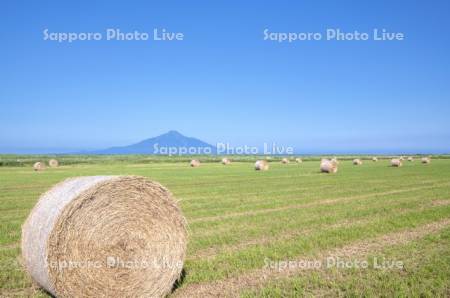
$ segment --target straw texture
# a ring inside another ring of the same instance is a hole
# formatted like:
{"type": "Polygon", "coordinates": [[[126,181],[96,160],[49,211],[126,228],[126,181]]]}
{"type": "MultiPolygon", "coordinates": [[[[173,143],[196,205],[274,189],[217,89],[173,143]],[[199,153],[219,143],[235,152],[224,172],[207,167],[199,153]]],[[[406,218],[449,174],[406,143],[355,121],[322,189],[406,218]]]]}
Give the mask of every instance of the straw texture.
{"type": "Polygon", "coordinates": [[[222,158],[222,161],[221,161],[223,165],[227,165],[231,164],[231,160],[227,158],[222,158]]]}
{"type": "Polygon", "coordinates": [[[391,166],[396,167],[401,167],[402,165],[402,160],[398,158],[399,159],[392,159],[391,162],[391,166]]]}
{"type": "Polygon", "coordinates": [[[423,157],[422,159],[421,157],[421,162],[424,164],[429,164],[431,161],[432,160],[428,157],[423,157]]]}
{"type": "Polygon", "coordinates": [[[258,160],[257,162],[256,160],[255,166],[255,170],[264,171],[268,170],[269,168],[269,163],[265,160],[258,160]]]}
{"type": "Polygon", "coordinates": [[[359,159],[354,159],[353,161],[353,165],[362,165],[362,161],[359,159]]]}
{"type": "Polygon", "coordinates": [[[337,162],[328,160],[329,159],[322,159],[320,164],[320,168],[321,172],[326,173],[336,173],[338,170],[338,166],[337,162]]]}
{"type": "Polygon", "coordinates": [[[162,297],[168,294],[181,272],[185,256],[187,239],[186,222],[170,192],[159,184],[142,177],[130,176],[94,176],[70,178],[55,186],[41,197],[29,216],[22,229],[22,256],[26,269],[34,281],[52,294],[59,297],[162,297]]]}
{"type": "Polygon", "coordinates": [[[50,159],[49,162],[49,166],[53,168],[56,167],[58,167],[59,166],[59,162],[55,159],[50,159]]]}
{"type": "Polygon", "coordinates": [[[44,163],[42,162],[38,162],[34,163],[33,167],[34,171],[41,171],[46,169],[44,168],[46,168],[44,163]]]}
{"type": "Polygon", "coordinates": [[[193,159],[195,160],[191,160],[190,165],[192,167],[199,167],[201,163],[200,162],[199,160],[193,159]]]}

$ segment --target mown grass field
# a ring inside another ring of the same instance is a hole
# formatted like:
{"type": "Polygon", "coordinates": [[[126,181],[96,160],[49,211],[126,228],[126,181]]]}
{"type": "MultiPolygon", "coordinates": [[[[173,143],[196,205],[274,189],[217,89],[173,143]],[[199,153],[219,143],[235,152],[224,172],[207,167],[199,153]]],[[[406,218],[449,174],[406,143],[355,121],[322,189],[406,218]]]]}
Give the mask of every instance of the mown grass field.
{"type": "Polygon", "coordinates": [[[450,159],[435,159],[427,166],[417,161],[405,162],[402,168],[392,168],[386,159],[376,163],[366,160],[362,166],[353,166],[350,161],[341,161],[337,175],[319,174],[319,162],[315,160],[285,165],[273,161],[268,172],[255,172],[251,162],[235,162],[227,167],[216,162],[204,163],[200,168],[190,168],[186,162],[128,162],[111,160],[107,162],[78,164],[74,161],[58,168],[35,173],[29,166],[0,166],[0,296],[47,296],[42,292],[35,289],[20,266],[20,244],[21,226],[40,195],[54,184],[68,177],[89,175],[122,174],[143,175],[160,182],[172,191],[178,200],[189,223],[190,237],[184,277],[172,296],[196,297],[218,295],[254,297],[343,296],[450,296],[450,159]],[[266,266],[268,261],[322,260],[330,256],[346,260],[369,261],[369,268],[290,268],[282,270],[266,266]],[[374,259],[403,262],[402,268],[374,268],[374,259]]]}

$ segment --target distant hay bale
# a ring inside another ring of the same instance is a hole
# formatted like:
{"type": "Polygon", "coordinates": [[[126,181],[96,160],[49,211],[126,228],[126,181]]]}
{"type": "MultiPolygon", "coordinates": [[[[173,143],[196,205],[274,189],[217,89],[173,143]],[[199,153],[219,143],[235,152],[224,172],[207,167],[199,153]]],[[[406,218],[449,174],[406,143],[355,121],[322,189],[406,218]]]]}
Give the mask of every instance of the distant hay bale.
{"type": "Polygon", "coordinates": [[[59,166],[59,162],[55,159],[50,159],[49,162],[48,161],[50,167],[54,168],[59,166]]]}
{"type": "Polygon", "coordinates": [[[391,166],[394,167],[401,167],[402,165],[402,161],[399,157],[398,159],[396,158],[395,158],[391,160],[391,166]]]}
{"type": "Polygon", "coordinates": [[[44,168],[46,168],[44,163],[42,162],[38,162],[34,163],[33,167],[34,171],[41,171],[46,169],[44,168]]]}
{"type": "Polygon", "coordinates": [[[271,157],[270,156],[266,156],[265,159],[267,160],[271,160],[271,157]]]}
{"type": "Polygon", "coordinates": [[[399,160],[402,161],[406,160],[405,159],[404,156],[400,156],[399,160]]]}
{"type": "Polygon", "coordinates": [[[227,165],[231,164],[231,160],[227,158],[222,158],[222,161],[221,162],[223,165],[227,165]]]}
{"type": "Polygon", "coordinates": [[[295,160],[297,163],[301,163],[304,161],[300,158],[296,158],[295,160]]]}
{"type": "Polygon", "coordinates": [[[201,163],[200,162],[199,160],[193,159],[195,160],[191,160],[190,165],[192,167],[199,167],[201,163]]]}
{"type": "Polygon", "coordinates": [[[378,158],[376,157],[372,157],[372,161],[375,162],[379,161],[378,160],[378,158]]]}
{"type": "Polygon", "coordinates": [[[410,156],[410,158],[409,156],[407,160],[410,162],[414,161],[414,158],[410,156]]]}
{"type": "Polygon", "coordinates": [[[265,160],[259,160],[255,162],[255,170],[261,171],[265,171],[269,169],[269,163],[265,160]]]}
{"type": "Polygon", "coordinates": [[[424,164],[429,164],[431,162],[431,158],[427,157],[423,157],[422,159],[421,157],[421,162],[424,164]]]}
{"type": "Polygon", "coordinates": [[[354,159],[353,161],[353,165],[362,165],[362,161],[359,159],[354,159]]]}
{"type": "Polygon", "coordinates": [[[336,173],[338,170],[338,166],[337,162],[332,161],[327,159],[322,159],[320,165],[320,171],[326,173],[336,173]]]}
{"type": "Polygon", "coordinates": [[[334,156],[331,160],[331,162],[333,162],[337,164],[339,164],[339,162],[337,158],[335,157],[334,156]]]}
{"type": "Polygon", "coordinates": [[[283,158],[281,161],[281,163],[286,164],[288,164],[290,162],[287,158],[283,158]]]}
{"type": "Polygon", "coordinates": [[[186,253],[187,234],[186,221],[171,193],[159,183],[151,181],[143,177],[129,176],[93,176],[70,178],[56,185],[41,196],[22,228],[22,259],[27,272],[35,282],[55,297],[164,297],[170,293],[175,281],[180,277],[186,253]]]}

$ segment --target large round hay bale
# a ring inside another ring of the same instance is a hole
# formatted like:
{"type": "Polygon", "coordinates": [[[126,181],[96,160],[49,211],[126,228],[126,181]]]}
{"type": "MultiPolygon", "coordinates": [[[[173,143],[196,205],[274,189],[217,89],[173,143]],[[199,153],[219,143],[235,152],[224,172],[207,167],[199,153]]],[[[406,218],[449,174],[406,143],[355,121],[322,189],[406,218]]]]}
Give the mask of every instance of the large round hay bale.
{"type": "Polygon", "coordinates": [[[410,156],[410,158],[409,156],[407,160],[410,162],[414,161],[414,158],[410,156]]]}
{"type": "Polygon", "coordinates": [[[281,163],[286,164],[288,164],[290,162],[287,158],[283,158],[281,161],[281,163]]]}
{"type": "Polygon", "coordinates": [[[378,160],[378,158],[376,157],[372,157],[372,161],[375,162],[379,161],[378,160]]]}
{"type": "Polygon", "coordinates": [[[327,159],[322,159],[320,165],[320,171],[326,173],[336,173],[338,170],[338,166],[337,162],[332,161],[327,159]]]}
{"type": "Polygon", "coordinates": [[[22,228],[22,256],[26,270],[35,282],[56,297],[162,297],[170,293],[174,283],[180,276],[185,258],[187,238],[186,221],[171,193],[160,184],[142,177],[130,176],[93,176],[70,178],[56,185],[41,196],[22,228]]]}
{"type": "Polygon", "coordinates": [[[50,167],[54,168],[59,166],[59,162],[55,159],[50,159],[49,162],[48,161],[50,167]]]}
{"type": "Polygon", "coordinates": [[[398,159],[396,158],[395,158],[391,160],[391,166],[394,167],[401,167],[402,165],[402,161],[399,157],[398,159]]]}
{"type": "Polygon", "coordinates": [[[45,170],[46,166],[45,168],[45,163],[43,162],[38,162],[34,163],[33,167],[34,171],[40,171],[45,170]]]}
{"type": "Polygon", "coordinates": [[[264,171],[268,170],[269,168],[269,163],[265,160],[259,160],[255,162],[255,170],[264,171]]]}
{"type": "Polygon", "coordinates": [[[422,159],[421,157],[421,162],[424,164],[429,164],[431,161],[432,160],[428,157],[423,157],[422,159]]]}
{"type": "Polygon", "coordinates": [[[362,161],[359,159],[354,159],[353,161],[353,165],[362,165],[362,161]]]}
{"type": "Polygon", "coordinates": [[[301,163],[304,161],[300,158],[296,158],[295,160],[297,163],[301,163]]]}
{"type": "Polygon", "coordinates": [[[201,163],[200,162],[199,160],[193,159],[195,160],[191,160],[190,165],[192,167],[199,167],[201,163]]]}
{"type": "Polygon", "coordinates": [[[227,165],[231,164],[231,160],[227,158],[222,158],[222,161],[221,162],[223,165],[227,165]]]}

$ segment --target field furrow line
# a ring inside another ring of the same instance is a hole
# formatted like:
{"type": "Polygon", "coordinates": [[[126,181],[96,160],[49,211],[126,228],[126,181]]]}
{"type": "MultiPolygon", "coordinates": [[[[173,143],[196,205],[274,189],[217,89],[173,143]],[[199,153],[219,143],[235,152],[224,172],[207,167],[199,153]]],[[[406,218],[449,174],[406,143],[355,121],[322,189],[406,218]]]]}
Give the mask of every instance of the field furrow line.
{"type": "MultiPolygon", "coordinates": [[[[263,267],[235,277],[208,283],[202,283],[189,285],[174,292],[173,297],[237,297],[241,291],[251,289],[256,289],[260,288],[269,282],[280,279],[308,273],[308,271],[298,267],[287,267],[281,271],[275,268],[267,267],[263,267]]],[[[316,259],[321,259],[329,257],[350,258],[363,258],[380,252],[387,247],[405,244],[412,241],[420,239],[430,234],[436,233],[450,225],[450,217],[445,219],[420,226],[419,227],[387,234],[367,240],[362,240],[345,246],[320,253],[316,259]]],[[[289,261],[302,262],[307,259],[303,257],[298,257],[289,261]]]]}
{"type": "MultiPolygon", "coordinates": [[[[378,218],[374,219],[370,218],[365,218],[363,219],[344,219],[329,225],[325,225],[322,227],[316,227],[303,230],[295,230],[285,231],[282,233],[275,236],[265,236],[246,240],[235,244],[224,246],[215,246],[200,250],[188,258],[190,260],[205,259],[209,259],[213,258],[220,253],[232,253],[252,246],[268,244],[277,242],[293,240],[301,236],[306,236],[317,230],[326,231],[334,229],[353,227],[359,226],[375,222],[378,218]]],[[[406,210],[401,210],[396,212],[395,216],[405,215],[411,212],[426,210],[437,207],[450,205],[450,200],[436,200],[431,202],[431,205],[422,206],[418,209],[406,210]]]]}
{"type": "Polygon", "coordinates": [[[313,202],[300,204],[296,204],[290,205],[274,208],[251,211],[247,211],[231,213],[222,215],[197,218],[190,219],[188,223],[205,222],[214,221],[237,217],[244,216],[250,216],[269,213],[292,209],[296,209],[314,206],[323,205],[328,205],[336,203],[341,202],[349,201],[357,199],[364,199],[377,196],[389,195],[401,193],[421,190],[428,189],[445,186],[450,186],[449,182],[445,184],[419,187],[404,189],[387,191],[383,192],[365,194],[354,196],[348,196],[331,199],[322,200],[317,202],[313,202]]]}
{"type": "MultiPolygon", "coordinates": [[[[246,197],[255,197],[260,195],[287,193],[298,191],[308,191],[320,189],[331,188],[335,189],[336,185],[332,183],[327,183],[325,184],[316,184],[312,186],[304,187],[297,187],[294,189],[285,189],[283,185],[277,184],[273,186],[278,186],[278,189],[269,191],[268,190],[250,191],[245,191],[246,197]]],[[[203,201],[207,201],[211,199],[211,194],[196,195],[195,197],[182,198],[185,196],[192,194],[198,194],[198,191],[190,193],[180,193],[178,197],[184,202],[189,202],[198,203],[203,201]]],[[[234,190],[229,190],[227,193],[227,199],[231,195],[234,199],[233,195],[238,194],[242,194],[242,189],[234,190]]],[[[436,183],[441,183],[445,181],[428,180],[424,180],[420,182],[421,184],[436,183]]],[[[293,183],[285,183],[289,186],[293,183]]],[[[239,183],[243,183],[245,181],[239,181],[239,183]]],[[[245,180],[246,184],[249,180],[245,180]]],[[[260,180],[259,183],[263,183],[260,180]]],[[[191,187],[194,185],[188,185],[191,187]]],[[[355,183],[358,181],[354,181],[355,183]]],[[[393,187],[392,185],[389,187],[393,187]]]]}

